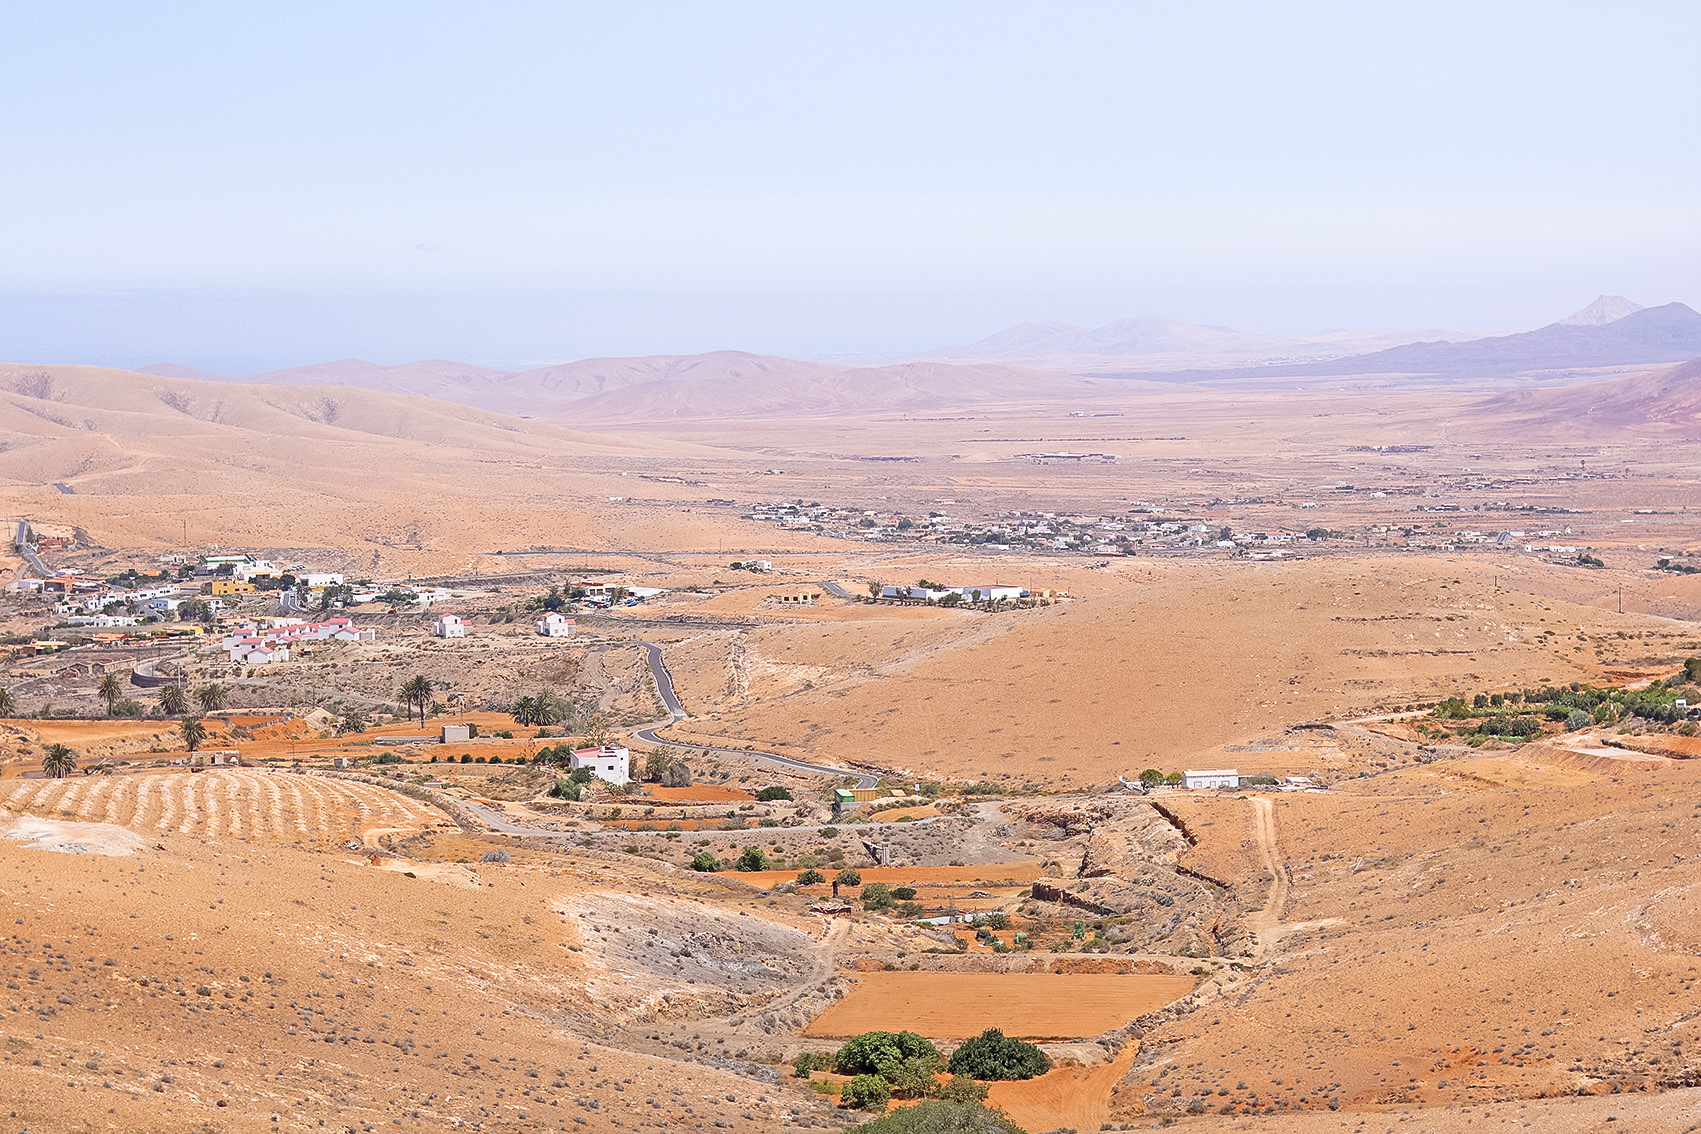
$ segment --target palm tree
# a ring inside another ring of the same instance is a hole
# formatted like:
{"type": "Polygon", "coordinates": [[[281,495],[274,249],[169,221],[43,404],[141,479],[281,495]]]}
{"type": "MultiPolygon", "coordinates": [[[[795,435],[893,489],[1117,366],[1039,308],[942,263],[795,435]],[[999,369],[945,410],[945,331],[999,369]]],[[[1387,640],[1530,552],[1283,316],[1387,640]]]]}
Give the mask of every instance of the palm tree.
{"type": "Polygon", "coordinates": [[[123,688],[117,676],[111,673],[106,673],[100,680],[97,686],[97,694],[107,701],[109,716],[113,715],[115,704],[123,694],[123,688]]]}
{"type": "Polygon", "coordinates": [[[196,690],[195,697],[201,708],[205,712],[211,712],[224,709],[228,701],[228,693],[225,687],[217,683],[211,683],[196,690]]]}
{"type": "Polygon", "coordinates": [[[418,706],[420,711],[420,718],[422,725],[425,718],[425,709],[433,702],[435,689],[430,679],[423,675],[415,675],[402,686],[400,693],[403,703],[418,706]]]}
{"type": "Polygon", "coordinates": [[[181,685],[166,685],[159,691],[158,700],[161,712],[167,715],[181,715],[187,712],[189,707],[189,697],[186,690],[181,685]]]}
{"type": "Polygon", "coordinates": [[[56,743],[48,746],[43,759],[43,771],[46,775],[56,779],[66,777],[76,770],[76,759],[73,751],[63,744],[56,743]]]}
{"type": "Polygon", "coordinates": [[[183,720],[180,726],[180,733],[189,752],[193,753],[207,737],[207,728],[200,717],[188,717],[183,720]]]}
{"type": "Polygon", "coordinates": [[[538,706],[535,698],[528,696],[517,699],[510,711],[515,723],[524,726],[536,724],[538,719],[538,706]]]}
{"type": "Polygon", "coordinates": [[[12,717],[16,715],[16,704],[11,692],[0,687],[0,717],[12,717]]]}

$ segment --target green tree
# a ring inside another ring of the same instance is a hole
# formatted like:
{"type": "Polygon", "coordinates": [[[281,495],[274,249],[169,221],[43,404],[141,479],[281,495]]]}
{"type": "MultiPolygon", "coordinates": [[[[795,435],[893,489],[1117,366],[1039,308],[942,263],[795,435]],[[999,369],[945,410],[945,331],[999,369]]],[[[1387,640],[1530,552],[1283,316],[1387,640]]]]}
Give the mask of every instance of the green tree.
{"type": "Polygon", "coordinates": [[[892,1077],[907,1060],[928,1056],[939,1058],[938,1049],[924,1037],[909,1031],[894,1032],[874,1031],[850,1037],[835,1054],[834,1064],[838,1073],[848,1075],[869,1073],[892,1077]]]}
{"type": "Polygon", "coordinates": [[[1024,1130],[1009,1119],[1002,1111],[984,1106],[977,1100],[951,1101],[941,1099],[926,1101],[896,1110],[891,1113],[850,1128],[849,1134],[1025,1134],[1024,1130]]]}
{"type": "Polygon", "coordinates": [[[907,902],[915,900],[917,891],[912,887],[902,886],[891,889],[891,894],[897,901],[907,902]]]}
{"type": "Polygon", "coordinates": [[[660,782],[668,768],[674,761],[674,757],[664,749],[652,748],[646,755],[644,771],[644,778],[651,782],[660,782]]]}
{"type": "Polygon", "coordinates": [[[225,687],[217,683],[209,683],[196,690],[195,698],[202,711],[208,713],[224,709],[228,703],[228,691],[225,687]]]}
{"type": "Polygon", "coordinates": [[[524,696],[515,701],[509,712],[515,723],[524,726],[537,725],[537,707],[535,699],[530,696],[524,696]]]}
{"type": "Polygon", "coordinates": [[[44,774],[55,779],[63,778],[74,772],[77,767],[76,757],[70,748],[61,743],[53,743],[46,748],[42,766],[44,774]]]}
{"type": "Polygon", "coordinates": [[[862,883],[862,878],[859,872],[853,869],[846,869],[839,872],[834,881],[845,887],[859,887],[862,883]]]}
{"type": "Polygon", "coordinates": [[[167,715],[176,716],[189,712],[189,696],[183,686],[174,684],[161,687],[158,696],[158,703],[161,712],[167,715]]]}
{"type": "Polygon", "coordinates": [[[890,1068],[886,1076],[891,1083],[894,1094],[902,1099],[923,1099],[935,1095],[940,1088],[936,1077],[940,1068],[940,1057],[936,1052],[918,1054],[905,1059],[895,1067],[890,1068]]]}
{"type": "Polygon", "coordinates": [[[0,717],[12,717],[16,715],[17,707],[13,695],[7,690],[0,688],[0,717]]]}
{"type": "Polygon", "coordinates": [[[424,724],[426,708],[430,706],[434,698],[435,687],[429,678],[423,675],[416,674],[401,686],[400,695],[404,704],[418,707],[420,715],[420,723],[424,724]]]}
{"type": "Polygon", "coordinates": [[[881,883],[872,883],[862,888],[861,895],[865,910],[886,910],[891,908],[897,903],[888,885],[881,883]]]}
{"type": "Polygon", "coordinates": [[[798,873],[796,885],[805,886],[821,884],[826,881],[825,875],[815,869],[806,869],[798,873]]]}
{"type": "Polygon", "coordinates": [[[192,753],[207,739],[207,728],[200,717],[187,717],[180,724],[180,734],[188,750],[192,753]]]}
{"type": "Polygon", "coordinates": [[[761,789],[757,792],[755,798],[759,801],[766,802],[784,800],[788,801],[793,799],[792,793],[785,786],[773,785],[761,789]]]}
{"type": "Polygon", "coordinates": [[[549,797],[564,799],[576,802],[581,799],[581,785],[569,778],[559,777],[548,792],[549,797]]]}
{"type": "Polygon", "coordinates": [[[720,864],[718,859],[712,852],[702,851],[694,855],[689,864],[692,870],[702,872],[714,872],[719,870],[720,864]]]}
{"type": "Polygon", "coordinates": [[[878,1074],[859,1074],[844,1084],[841,1090],[841,1097],[845,1105],[856,1109],[882,1112],[888,1108],[892,1092],[891,1084],[878,1074]]]}
{"type": "Polygon", "coordinates": [[[745,847],[737,860],[735,865],[736,869],[742,872],[751,872],[764,871],[769,868],[769,863],[766,855],[760,847],[745,847]]]}
{"type": "Polygon", "coordinates": [[[108,672],[102,677],[97,685],[97,694],[107,702],[109,716],[113,715],[116,702],[123,696],[123,687],[117,675],[108,672]]]}
{"type": "Polygon", "coordinates": [[[977,1080],[1013,1080],[1033,1078],[1050,1070],[1051,1061],[1038,1046],[1019,1040],[1005,1037],[1001,1030],[994,1028],[985,1031],[979,1036],[967,1040],[953,1052],[949,1062],[949,1069],[954,1074],[968,1075],[977,1080]]]}
{"type": "Polygon", "coordinates": [[[1165,778],[1164,773],[1156,769],[1148,768],[1139,774],[1139,783],[1148,788],[1154,787],[1163,783],[1165,778]]]}
{"type": "Polygon", "coordinates": [[[1183,775],[1179,772],[1173,772],[1166,774],[1163,781],[1166,786],[1176,786],[1181,784],[1183,780],[1183,775]]]}

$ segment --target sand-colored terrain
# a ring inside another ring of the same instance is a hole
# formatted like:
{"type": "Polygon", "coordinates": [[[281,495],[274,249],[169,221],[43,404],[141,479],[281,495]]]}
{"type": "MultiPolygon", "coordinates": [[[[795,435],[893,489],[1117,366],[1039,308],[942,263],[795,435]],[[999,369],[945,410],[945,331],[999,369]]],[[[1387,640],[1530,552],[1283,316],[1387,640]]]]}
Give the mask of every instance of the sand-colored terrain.
{"type": "Polygon", "coordinates": [[[73,711],[95,720],[13,719],[0,726],[0,891],[12,906],[0,1103],[30,1129],[334,1128],[762,1129],[845,1124],[850,1117],[787,1078],[777,1061],[859,1027],[916,1027],[946,1044],[986,1026],[1058,1040],[1083,1063],[993,1093],[1030,1131],[1179,1122],[1203,1129],[1682,1129],[1694,1123],[1696,1054],[1694,739],[1648,723],[1585,728],[1532,743],[1434,736],[1417,706],[1450,696],[1667,676],[1701,650],[1698,432],[1678,374],[1629,374],[1613,389],[1488,398],[1465,390],[1214,390],[1104,378],[1048,383],[1009,368],[895,370],[813,390],[810,370],[725,374],[740,403],[634,382],[583,410],[594,433],[349,387],[231,386],[65,366],[0,371],[0,483],[11,515],[78,533],[49,563],[99,576],[232,548],[388,583],[432,579],[452,587],[468,638],[430,639],[431,610],[359,610],[379,640],[315,648],[266,672],[151,644],[30,653],[39,633],[73,637],[41,598],[0,598],[18,712],[73,711]],[[660,643],[687,716],[662,734],[688,744],[695,787],[568,806],[541,798],[554,771],[458,763],[461,754],[512,761],[567,738],[514,727],[506,705],[545,688],[574,702],[573,734],[667,719],[636,638],[660,643]],[[158,652],[163,672],[231,685],[235,719],[208,743],[282,765],[402,753],[363,780],[251,768],[173,769],[175,720],[108,721],[94,683],[158,652]],[[805,856],[959,910],[1003,911],[1033,949],[864,911],[811,915],[829,887],[789,888],[805,856]],[[706,747],[758,749],[940,789],[946,804],[827,827],[834,777],[777,768],[706,747]],[[1034,606],[990,611],[862,603],[829,592],[926,579],[1067,591],[1034,606]],[[670,591],[639,606],[581,616],[574,640],[537,639],[526,604],[550,588],[611,577],[670,591]],[[1110,795],[1146,767],[1311,776],[1325,791],[1110,795]],[[422,726],[387,719],[402,681],[430,678],[445,710],[422,726]],[[50,743],[129,767],[55,782],[35,774],[50,743]],[[757,845],[787,866],[758,874],[686,870],[700,850],[729,859],[757,845]],[[461,747],[428,744],[442,721],[475,720],[486,735],[461,747]],[[374,713],[371,726],[339,737],[312,709],[374,713]],[[756,517],[774,503],[843,513],[843,522],[756,517]],[[799,797],[757,813],[752,793],[773,782],[799,797]],[[719,811],[652,831],[695,803],[719,811]],[[433,775],[438,796],[389,790],[433,775]]]}

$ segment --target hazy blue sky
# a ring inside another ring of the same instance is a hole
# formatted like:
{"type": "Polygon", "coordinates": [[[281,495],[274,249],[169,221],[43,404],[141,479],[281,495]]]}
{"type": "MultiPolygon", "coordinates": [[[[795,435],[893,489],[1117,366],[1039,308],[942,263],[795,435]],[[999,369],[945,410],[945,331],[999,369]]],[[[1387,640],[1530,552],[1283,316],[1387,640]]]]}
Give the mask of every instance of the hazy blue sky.
{"type": "Polygon", "coordinates": [[[1336,327],[1521,329],[1549,321],[1607,291],[1650,303],[1701,298],[1701,85],[1693,73],[1701,4],[1151,4],[491,3],[72,3],[0,6],[0,358],[138,364],[166,359],[239,372],[355,354],[391,362],[434,355],[503,362],[730,347],[816,356],[898,352],[969,340],[1029,317],[1091,323],[1139,313],[1296,334],[1336,327]]]}

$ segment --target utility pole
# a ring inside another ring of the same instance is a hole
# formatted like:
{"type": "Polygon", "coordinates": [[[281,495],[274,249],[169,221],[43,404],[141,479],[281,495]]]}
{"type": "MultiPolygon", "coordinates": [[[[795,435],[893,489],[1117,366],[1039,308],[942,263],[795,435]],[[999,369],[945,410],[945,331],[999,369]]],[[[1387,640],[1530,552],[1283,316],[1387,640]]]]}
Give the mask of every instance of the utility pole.
{"type": "Polygon", "coordinates": [[[1617,609],[1618,613],[1622,614],[1622,584],[1620,584],[1617,589],[1617,594],[1618,598],[1617,609]]]}

